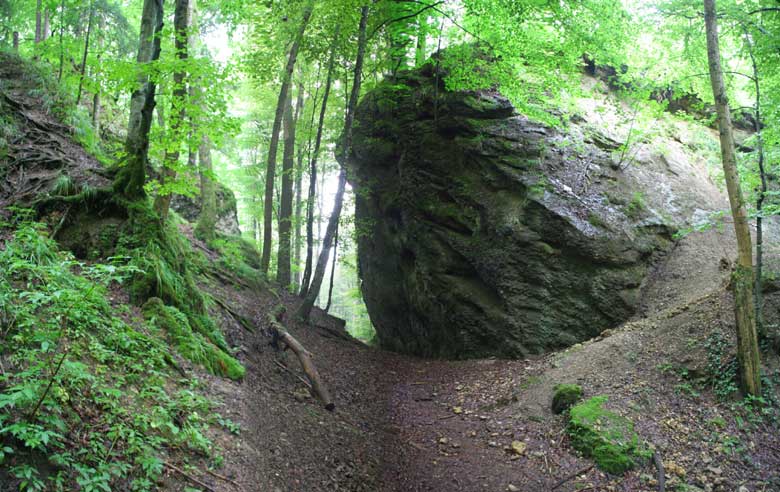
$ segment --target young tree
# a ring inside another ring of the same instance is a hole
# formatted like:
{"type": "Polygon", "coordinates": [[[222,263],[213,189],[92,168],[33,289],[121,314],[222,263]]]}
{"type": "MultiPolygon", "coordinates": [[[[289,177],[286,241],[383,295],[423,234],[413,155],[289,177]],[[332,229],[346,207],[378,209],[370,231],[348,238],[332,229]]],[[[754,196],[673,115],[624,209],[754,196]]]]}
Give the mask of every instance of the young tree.
{"type": "MultiPolygon", "coordinates": [[[[337,230],[341,212],[346,184],[346,168],[342,166],[339,175],[338,186],[333,211],[330,218],[310,288],[297,312],[297,316],[307,322],[321,287],[330,254],[331,246],[337,230]]],[[[369,6],[362,6],[361,11],[357,51],[352,89],[347,108],[343,133],[344,137],[341,160],[346,159],[351,151],[352,141],[352,129],[355,111],[360,93],[362,78],[362,69],[367,41],[366,30],[369,10],[369,6]]]]}
{"type": "Polygon", "coordinates": [[[755,307],[753,295],[753,269],[751,237],[746,209],[740,186],[731,118],[721,66],[715,0],[704,0],[706,34],[710,79],[717,112],[723,166],[738,246],[738,259],[736,269],[732,277],[734,288],[734,296],[737,327],[737,351],[740,368],[742,390],[748,394],[757,396],[761,394],[760,363],[755,320],[755,307]]]}
{"type": "Polygon", "coordinates": [[[114,190],[132,199],[144,197],[145,171],[148,159],[149,137],[155,103],[156,84],[145,68],[160,57],[160,33],[163,26],[163,0],[144,0],[141,23],[140,38],[137,59],[137,87],[131,96],[129,121],[125,149],[126,153],[125,164],[120,170],[113,183],[114,190]]]}
{"type": "Polygon", "coordinates": [[[183,129],[187,116],[186,110],[188,91],[187,85],[186,63],[188,59],[188,40],[190,24],[190,0],[176,0],[174,15],[175,52],[179,67],[173,74],[173,87],[171,107],[170,132],[170,142],[166,149],[164,162],[160,182],[162,188],[155,199],[154,207],[162,221],[166,221],[172,197],[172,191],[164,186],[176,178],[176,169],[180,156],[180,150],[183,138],[183,129]]]}
{"type": "Polygon", "coordinates": [[[292,101],[291,95],[288,93],[286,108],[284,115],[284,147],[282,163],[282,177],[281,200],[279,212],[279,239],[277,259],[277,281],[283,288],[288,289],[291,281],[291,225],[293,192],[292,188],[294,167],[295,125],[293,114],[292,101]]]}
{"type": "Polygon", "coordinates": [[[309,2],[304,8],[300,26],[289,51],[288,58],[280,89],[272,130],[267,161],[265,190],[264,213],[263,243],[261,261],[261,271],[267,275],[270,264],[272,240],[274,189],[276,158],[282,121],[288,92],[300,45],[313,10],[313,3],[309,2]]]}
{"type": "Polygon", "coordinates": [[[340,30],[337,25],[331,45],[325,86],[323,96],[322,106],[320,112],[316,137],[313,151],[311,157],[309,175],[309,185],[307,203],[306,231],[307,251],[304,272],[301,282],[299,295],[304,298],[308,292],[312,269],[314,249],[314,231],[313,231],[317,176],[317,164],[322,138],[329,95],[332,84],[336,53],[340,30]]]}
{"type": "Polygon", "coordinates": [[[76,105],[80,104],[83,88],[83,84],[86,74],[87,56],[88,58],[90,38],[92,31],[95,13],[95,9],[94,0],[90,0],[89,7],[88,25],[85,39],[82,60],[80,70],[78,90],[76,101],[76,105]]]}

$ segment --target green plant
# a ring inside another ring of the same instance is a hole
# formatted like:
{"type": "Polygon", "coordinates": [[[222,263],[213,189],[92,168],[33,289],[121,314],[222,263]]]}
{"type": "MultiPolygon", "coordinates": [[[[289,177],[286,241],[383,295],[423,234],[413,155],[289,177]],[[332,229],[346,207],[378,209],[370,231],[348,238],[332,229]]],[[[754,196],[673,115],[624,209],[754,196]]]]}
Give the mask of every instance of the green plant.
{"type": "Polygon", "coordinates": [[[120,483],[130,484],[130,490],[151,490],[162,472],[163,454],[174,449],[208,455],[213,447],[206,437],[206,428],[217,423],[219,416],[213,413],[214,404],[196,392],[197,381],[172,378],[174,361],[164,340],[144,327],[131,324],[106,300],[107,286],[124,282],[137,273],[135,267],[120,261],[87,265],[58,250],[56,244],[46,236],[45,226],[16,219],[16,230],[0,254],[0,317],[4,327],[0,337],[0,351],[13,369],[0,376],[0,439],[7,444],[0,448],[0,461],[8,468],[22,490],[64,490],[115,491],[120,483]]]}
{"type": "Polygon", "coordinates": [[[738,392],[737,379],[737,364],[735,359],[728,351],[730,345],[722,334],[716,331],[706,338],[703,344],[706,352],[707,362],[705,370],[707,382],[713,390],[719,399],[723,400],[731,397],[738,392]]]}
{"type": "Polygon", "coordinates": [[[637,191],[633,193],[631,200],[626,207],[626,215],[631,218],[635,220],[639,218],[646,208],[644,196],[642,192],[637,191]]]}

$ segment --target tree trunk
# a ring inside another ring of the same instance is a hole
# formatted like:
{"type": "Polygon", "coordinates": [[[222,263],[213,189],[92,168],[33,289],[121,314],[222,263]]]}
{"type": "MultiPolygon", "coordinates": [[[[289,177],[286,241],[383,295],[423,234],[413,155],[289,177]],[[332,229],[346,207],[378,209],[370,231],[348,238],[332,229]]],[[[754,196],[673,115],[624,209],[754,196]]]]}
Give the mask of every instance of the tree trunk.
{"type": "Polygon", "coordinates": [[[37,44],[41,42],[42,40],[41,34],[42,30],[42,19],[41,15],[42,7],[42,0],[37,0],[35,16],[35,26],[34,43],[37,44]]]}
{"type": "Polygon", "coordinates": [[[169,183],[176,179],[176,167],[179,161],[181,144],[183,139],[182,128],[187,116],[186,110],[188,93],[187,86],[187,75],[183,68],[188,58],[188,33],[190,25],[190,9],[189,0],[176,0],[174,16],[174,28],[176,56],[182,68],[173,74],[173,89],[172,94],[169,142],[166,149],[163,167],[160,178],[161,189],[155,199],[154,207],[163,223],[167,218],[172,196],[169,183]]]}
{"type": "Polygon", "coordinates": [[[328,224],[312,282],[308,292],[298,311],[298,317],[308,322],[310,314],[320,289],[330,254],[331,244],[336,233],[340,217],[346,184],[346,178],[345,161],[351,152],[352,140],[352,129],[355,110],[360,93],[362,70],[366,44],[366,28],[369,10],[368,6],[363,6],[361,10],[361,15],[359,31],[357,53],[354,72],[354,80],[345,118],[344,131],[344,141],[341,158],[342,166],[339,176],[338,187],[333,210],[328,224]]]}
{"type": "Polygon", "coordinates": [[[19,47],[19,32],[14,30],[13,35],[13,51],[18,53],[19,47]]]}
{"type": "Polygon", "coordinates": [[[267,276],[270,263],[272,239],[274,192],[275,170],[280,131],[291,80],[300,44],[311,16],[313,7],[312,3],[308,3],[304,9],[300,27],[290,49],[287,63],[280,89],[272,130],[267,162],[265,190],[263,242],[261,262],[261,272],[267,276]]]}
{"type": "Polygon", "coordinates": [[[207,135],[204,134],[201,138],[201,143],[199,147],[199,169],[201,189],[201,210],[196,224],[195,233],[197,237],[205,241],[213,240],[216,236],[215,228],[217,219],[217,211],[216,188],[213,178],[213,169],[211,157],[211,143],[207,135]]]}
{"type": "Polygon", "coordinates": [[[50,25],[50,13],[48,7],[44,11],[44,18],[42,32],[42,41],[46,41],[49,37],[50,25]]]}
{"type": "Polygon", "coordinates": [[[706,33],[710,78],[717,112],[723,167],[734,224],[738,248],[737,266],[733,276],[735,307],[737,326],[737,348],[742,390],[747,394],[761,396],[760,370],[760,363],[755,321],[755,307],[753,293],[754,282],[751,237],[744,199],[741,193],[730,112],[722,72],[720,57],[715,0],[704,0],[706,33]]]}
{"type": "Polygon", "coordinates": [[[83,84],[86,73],[86,66],[89,49],[90,36],[92,31],[94,16],[94,1],[91,1],[89,7],[89,14],[87,32],[85,38],[84,48],[83,53],[80,71],[79,83],[76,102],[77,107],[80,102],[83,89],[83,84]]]}
{"type": "Polygon", "coordinates": [[[59,56],[58,82],[60,82],[62,77],[64,60],[64,50],[63,39],[64,27],[65,5],[65,0],[61,0],[60,11],[60,21],[59,42],[60,58],[59,56]]]}
{"type": "Polygon", "coordinates": [[[427,46],[427,33],[428,29],[427,22],[427,14],[420,14],[417,20],[418,24],[417,39],[415,54],[415,64],[418,68],[425,62],[425,58],[427,46]]]}
{"type": "MultiPolygon", "coordinates": [[[[303,150],[303,145],[298,145],[297,150],[297,159],[295,169],[295,181],[294,188],[295,192],[294,205],[294,219],[292,223],[294,228],[293,235],[293,257],[292,261],[293,267],[293,285],[294,289],[298,289],[300,285],[301,274],[300,267],[300,256],[302,243],[301,228],[302,196],[303,150]]],[[[297,130],[299,119],[303,117],[304,101],[304,87],[301,82],[298,89],[298,94],[296,108],[297,115],[295,124],[297,130]]],[[[308,132],[311,132],[311,124],[309,126],[308,132]]],[[[313,102],[316,102],[316,94],[313,102]]],[[[308,142],[311,143],[311,138],[308,142]]]]}
{"type": "Polygon", "coordinates": [[[758,65],[754,55],[753,45],[749,33],[745,30],[745,41],[747,45],[749,57],[751,61],[755,94],[754,121],[754,128],[756,136],[760,185],[756,202],[756,252],[754,293],[756,318],[756,332],[761,339],[767,337],[763,316],[763,206],[768,189],[766,172],[764,163],[765,156],[761,120],[762,116],[761,107],[761,91],[758,65]]]}
{"type": "Polygon", "coordinates": [[[149,135],[155,104],[155,82],[139,67],[158,59],[160,54],[160,33],[163,26],[163,0],[144,0],[137,62],[139,66],[136,90],[132,94],[130,104],[130,114],[125,148],[127,156],[125,166],[121,168],[114,181],[114,190],[132,199],[142,198],[145,194],[144,189],[146,168],[148,159],[149,135]]]}
{"type": "Polygon", "coordinates": [[[332,301],[332,297],[335,280],[335,275],[338,256],[339,230],[338,224],[337,226],[334,238],[333,259],[330,278],[327,301],[325,308],[325,312],[329,312],[331,305],[332,301]]]}
{"type": "Polygon", "coordinates": [[[332,82],[335,63],[335,58],[336,48],[339,36],[339,27],[337,26],[331,43],[326,80],[323,96],[323,100],[320,112],[317,131],[314,148],[310,161],[309,186],[307,202],[307,212],[306,229],[307,251],[304,272],[301,282],[299,296],[304,297],[307,295],[312,272],[314,248],[314,211],[316,195],[317,171],[317,161],[321,144],[327,107],[328,100],[332,82]]]}
{"type": "Polygon", "coordinates": [[[282,165],[282,182],[279,218],[279,240],[277,258],[277,281],[285,290],[289,289],[291,281],[291,225],[293,193],[292,187],[293,183],[295,140],[295,124],[294,120],[291,96],[289,92],[284,117],[284,147],[282,165]]]}

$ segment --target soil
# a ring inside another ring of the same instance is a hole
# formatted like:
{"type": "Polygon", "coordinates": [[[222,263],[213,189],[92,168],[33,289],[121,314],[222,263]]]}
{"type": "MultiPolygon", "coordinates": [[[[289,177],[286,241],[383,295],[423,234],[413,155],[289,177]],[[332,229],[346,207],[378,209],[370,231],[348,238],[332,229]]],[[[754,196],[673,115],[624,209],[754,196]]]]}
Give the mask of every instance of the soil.
{"type": "MultiPolygon", "coordinates": [[[[586,396],[608,395],[610,408],[634,420],[639,435],[657,449],[665,465],[667,489],[731,491],[780,490],[780,435],[765,422],[750,424],[731,409],[735,401],[719,401],[705,384],[693,379],[704,371],[707,357],[703,342],[715,332],[722,333],[733,347],[732,299],[726,287],[733,250],[728,228],[686,236],[659,266],[644,286],[643,306],[635,318],[597,338],[562,351],[527,360],[422,360],[385,352],[335,334],[342,325],[319,310],[310,326],[296,322],[290,313],[283,319],[289,330],[311,353],[338,406],[328,413],[303,384],[303,374],[293,353],[274,350],[266,330],[267,314],[280,302],[293,314],[299,300],[294,296],[221,284],[204,286],[258,326],[253,334],[226,315],[222,317],[231,344],[240,348],[240,357],[249,370],[240,384],[206,376],[210,393],[223,402],[225,414],[242,425],[238,439],[223,436],[225,467],[221,472],[236,484],[207,476],[201,478],[218,491],[302,491],[325,490],[366,491],[570,491],[583,490],[628,491],[658,490],[656,466],[650,461],[622,476],[608,476],[572,449],[565,431],[566,419],[549,411],[554,384],[572,382],[583,386],[586,396]],[[512,449],[513,440],[525,443],[521,454],[512,449]]],[[[774,293],[767,299],[770,322],[775,321],[780,298],[774,293]]],[[[768,357],[768,368],[777,368],[777,359],[768,357]]]]}

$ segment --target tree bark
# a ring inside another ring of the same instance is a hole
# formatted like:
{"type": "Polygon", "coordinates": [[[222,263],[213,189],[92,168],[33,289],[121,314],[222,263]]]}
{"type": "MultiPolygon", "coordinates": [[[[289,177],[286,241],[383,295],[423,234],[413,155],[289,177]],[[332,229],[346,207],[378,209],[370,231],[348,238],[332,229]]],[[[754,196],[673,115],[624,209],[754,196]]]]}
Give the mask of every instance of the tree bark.
{"type": "Polygon", "coordinates": [[[37,0],[35,16],[35,26],[34,43],[37,44],[41,42],[42,22],[41,12],[42,8],[42,0],[37,0]]]}
{"type": "Polygon", "coordinates": [[[186,109],[188,92],[187,85],[187,74],[183,68],[188,58],[188,33],[190,25],[190,9],[189,0],[176,0],[174,15],[174,28],[176,56],[182,68],[173,73],[173,88],[172,95],[169,142],[165,154],[164,163],[160,178],[160,183],[163,189],[155,198],[154,207],[163,223],[167,218],[173,193],[164,187],[176,178],[176,167],[179,161],[181,144],[183,139],[182,128],[187,117],[186,109]]]}
{"type": "Polygon", "coordinates": [[[278,147],[280,130],[288,95],[290,83],[295,65],[300,44],[311,16],[313,7],[312,3],[308,3],[304,9],[300,27],[289,51],[288,59],[280,89],[272,130],[267,162],[265,190],[263,242],[261,262],[261,272],[267,276],[269,270],[272,244],[274,189],[276,158],[278,147]]]}
{"type": "Polygon", "coordinates": [[[19,47],[19,32],[14,30],[13,35],[13,51],[18,53],[19,47]]]}
{"type": "Polygon", "coordinates": [[[299,296],[304,297],[307,295],[312,272],[314,248],[314,211],[316,195],[317,173],[317,162],[322,139],[323,132],[328,100],[332,82],[335,63],[335,59],[336,49],[340,31],[338,25],[331,44],[326,81],[323,96],[323,100],[320,112],[317,131],[314,148],[310,161],[309,184],[307,203],[306,238],[307,244],[307,251],[304,272],[301,282],[299,296]]]}
{"type": "Polygon", "coordinates": [[[64,60],[64,50],[63,39],[64,27],[65,5],[65,0],[61,0],[60,11],[60,19],[59,42],[59,48],[60,52],[58,74],[58,82],[60,82],[62,77],[64,60]]]}
{"type": "Polygon", "coordinates": [[[144,188],[149,144],[149,135],[155,104],[156,83],[140,67],[158,59],[160,54],[160,33],[163,26],[163,0],[144,0],[137,63],[139,67],[136,90],[132,94],[130,104],[130,114],[125,148],[127,156],[125,166],[121,168],[114,181],[113,186],[115,191],[133,200],[145,196],[144,188]]]}
{"type": "Polygon", "coordinates": [[[77,107],[80,102],[83,89],[83,84],[86,73],[86,66],[89,49],[90,38],[94,20],[94,0],[90,2],[88,24],[85,40],[80,72],[79,83],[76,101],[77,107]]]}
{"type": "Polygon", "coordinates": [[[287,104],[283,119],[284,133],[284,147],[282,163],[282,182],[279,218],[279,240],[277,256],[277,282],[285,289],[289,289],[291,281],[291,225],[293,198],[293,183],[295,140],[295,123],[293,115],[292,100],[291,96],[288,92],[287,104]]]}
{"type": "Polygon", "coordinates": [[[338,258],[339,230],[338,224],[337,226],[334,238],[333,257],[328,293],[327,302],[325,307],[325,311],[329,312],[332,302],[332,298],[335,280],[335,275],[338,258]]]}
{"type": "MultiPolygon", "coordinates": [[[[339,176],[338,187],[333,210],[328,224],[312,282],[309,290],[297,313],[298,317],[307,322],[321,286],[330,254],[331,245],[339,223],[346,183],[346,171],[343,164],[339,176]]],[[[344,164],[344,160],[348,158],[352,145],[352,129],[355,110],[360,93],[363,65],[366,43],[366,28],[369,10],[368,6],[362,6],[358,40],[357,53],[354,72],[354,80],[345,118],[344,131],[344,142],[340,161],[344,164]]]]}
{"type": "MultiPolygon", "coordinates": [[[[292,261],[293,267],[293,288],[297,290],[300,285],[301,274],[300,267],[300,256],[302,243],[301,228],[302,195],[303,151],[303,145],[298,145],[297,150],[297,159],[295,169],[295,181],[294,188],[295,192],[293,217],[295,218],[292,223],[294,228],[293,235],[293,256],[292,261]]],[[[297,130],[298,123],[303,116],[304,102],[304,87],[302,83],[298,86],[298,95],[296,107],[296,118],[295,125],[297,130]]],[[[308,129],[309,134],[311,131],[311,123],[308,129]]],[[[316,95],[315,93],[314,101],[316,106],[316,95]]],[[[311,139],[309,139],[309,144],[311,143],[311,139]]]]}
{"type": "Polygon", "coordinates": [[[754,284],[751,237],[744,199],[741,191],[737,166],[732,124],[721,66],[715,0],[704,0],[707,47],[710,77],[718,118],[723,168],[733,217],[738,249],[737,265],[733,275],[735,310],[737,326],[737,350],[742,390],[747,394],[760,396],[761,392],[759,351],[756,330],[755,307],[753,293],[754,284]]]}
{"type": "Polygon", "coordinates": [[[48,7],[44,11],[44,16],[42,32],[42,41],[46,41],[49,37],[50,23],[50,13],[48,7]]]}
{"type": "Polygon", "coordinates": [[[752,67],[752,71],[755,94],[754,121],[754,129],[756,136],[760,185],[756,202],[756,252],[754,293],[756,318],[756,332],[761,339],[767,336],[763,316],[763,208],[766,195],[768,190],[767,175],[764,162],[765,158],[762,128],[761,94],[760,75],[750,36],[746,29],[745,38],[752,67]]]}

